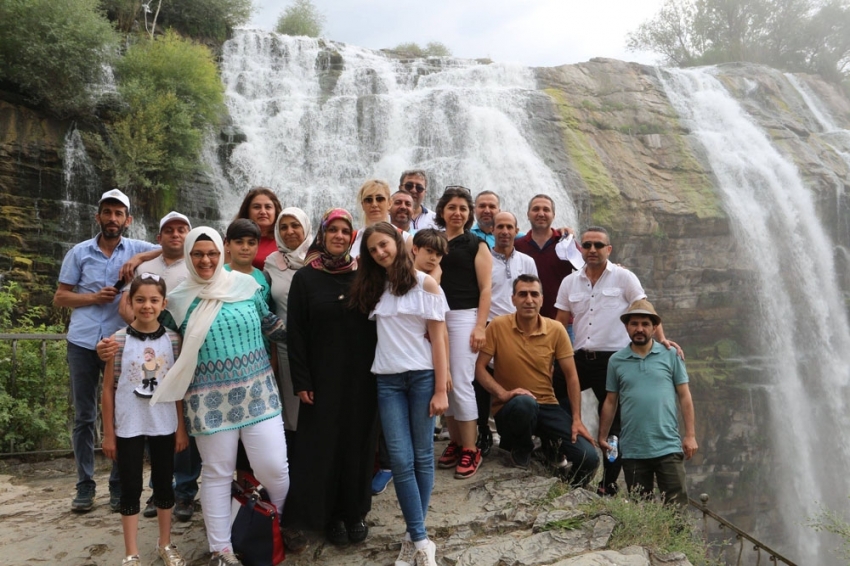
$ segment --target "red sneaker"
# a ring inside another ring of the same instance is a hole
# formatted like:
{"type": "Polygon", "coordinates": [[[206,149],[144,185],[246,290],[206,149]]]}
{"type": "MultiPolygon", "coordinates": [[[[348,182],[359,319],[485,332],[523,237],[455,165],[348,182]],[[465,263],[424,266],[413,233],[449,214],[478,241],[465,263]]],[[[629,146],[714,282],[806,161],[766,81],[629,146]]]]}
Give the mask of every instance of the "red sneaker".
{"type": "Polygon", "coordinates": [[[442,469],[448,469],[457,466],[460,459],[461,449],[459,445],[452,441],[448,445],[441,456],[438,461],[438,467],[442,469]]]}
{"type": "Polygon", "coordinates": [[[475,450],[462,450],[460,460],[457,465],[454,477],[457,479],[467,479],[473,476],[477,471],[479,469],[482,457],[480,448],[475,450]]]}

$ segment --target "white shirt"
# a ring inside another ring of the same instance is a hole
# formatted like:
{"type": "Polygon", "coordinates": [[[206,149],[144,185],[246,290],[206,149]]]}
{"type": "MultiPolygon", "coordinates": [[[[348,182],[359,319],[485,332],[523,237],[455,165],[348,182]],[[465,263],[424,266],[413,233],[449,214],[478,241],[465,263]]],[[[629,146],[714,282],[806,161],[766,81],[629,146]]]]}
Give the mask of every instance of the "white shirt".
{"type": "Polygon", "coordinates": [[[533,258],[514,249],[509,257],[490,249],[493,259],[492,266],[490,310],[488,316],[488,322],[497,316],[514,313],[516,309],[512,302],[513,282],[518,275],[525,274],[539,275],[533,258]]]}
{"type": "MultiPolygon", "coordinates": [[[[358,230],[357,232],[350,251],[350,256],[353,258],[358,258],[360,254],[360,250],[361,246],[362,238],[366,228],[365,227],[358,230]]],[[[406,232],[394,226],[399,232],[402,236],[403,240],[405,243],[412,238],[411,232],[406,232]]]]}
{"type": "Polygon", "coordinates": [[[412,227],[417,231],[429,228],[433,228],[439,230],[444,230],[436,224],[436,214],[434,210],[429,210],[423,206],[422,211],[418,217],[411,220],[412,227]]]}
{"type": "Polygon", "coordinates": [[[150,273],[158,275],[165,281],[167,292],[171,292],[188,277],[188,269],[184,259],[182,258],[167,265],[162,255],[158,257],[140,264],[136,270],[136,275],[140,275],[144,273],[150,273]]]}
{"type": "Polygon", "coordinates": [[[423,284],[426,276],[424,272],[417,271],[417,285],[401,297],[396,296],[385,290],[378,303],[369,316],[370,320],[376,320],[378,340],[371,372],[380,375],[403,373],[407,371],[426,370],[434,370],[431,345],[426,336],[428,320],[445,321],[445,313],[449,311],[448,303],[441,288],[438,295],[425,291],[423,284]]]}
{"type": "Polygon", "coordinates": [[[592,351],[617,351],[629,345],[630,341],[624,325],[619,318],[634,301],[647,297],[636,275],[630,271],[608,261],[604,271],[594,286],[586,275],[586,266],[564,278],[560,286],[556,301],[554,306],[558,309],[571,312],[574,317],[573,328],[575,335],[574,349],[592,351]]]}

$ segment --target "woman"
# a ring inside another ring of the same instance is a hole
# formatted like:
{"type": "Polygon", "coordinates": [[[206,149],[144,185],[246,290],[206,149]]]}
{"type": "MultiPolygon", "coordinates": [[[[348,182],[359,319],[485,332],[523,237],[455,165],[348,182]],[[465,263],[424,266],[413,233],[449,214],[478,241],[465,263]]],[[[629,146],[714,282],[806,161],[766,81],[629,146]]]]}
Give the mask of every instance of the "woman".
{"type": "Polygon", "coordinates": [[[275,221],[281,212],[282,206],[278,198],[270,188],[264,187],[254,187],[246,195],[234,220],[242,218],[252,220],[260,227],[261,235],[257,254],[251,265],[262,271],[267,256],[277,250],[277,245],[275,235],[275,221]]]}
{"type": "Polygon", "coordinates": [[[183,400],[188,433],[194,436],[203,461],[201,500],[205,525],[212,558],[209,566],[237,565],[240,561],[234,556],[230,538],[231,486],[236,461],[237,444],[241,438],[257,478],[268,491],[271,501],[278,509],[282,509],[289,489],[288,465],[279,394],[262,338],[264,334],[276,342],[285,338],[282,321],[269,311],[258,291],[259,285],[251,276],[223,270],[223,245],[219,234],[210,227],[198,227],[188,233],[184,245],[189,277],[169,295],[167,326],[170,322],[184,337],[182,354],[155,391],[150,403],[183,400]],[[269,445],[280,449],[269,450],[269,445]]]}
{"type": "Polygon", "coordinates": [[[378,341],[372,372],[377,376],[378,404],[398,499],[406,524],[406,534],[396,563],[435,566],[436,545],[426,537],[425,520],[434,480],[433,430],[436,416],[442,414],[448,406],[447,390],[448,368],[445,319],[448,305],[438,283],[426,273],[415,270],[409,254],[405,251],[401,234],[390,223],[380,222],[364,230],[358,271],[352,289],[351,304],[377,321],[378,341]]]}
{"type": "MultiPolygon", "coordinates": [[[[287,314],[287,304],[292,279],[297,270],[303,267],[305,258],[313,236],[311,223],[305,212],[299,208],[290,207],[283,210],[277,217],[275,235],[277,250],[265,259],[264,271],[270,279],[271,287],[271,295],[276,308],[276,315],[285,321],[287,314]]],[[[301,399],[294,393],[286,343],[280,341],[277,345],[278,359],[278,384],[283,404],[283,417],[291,458],[294,434],[297,429],[298,412],[301,399]]]]}
{"type": "Polygon", "coordinates": [[[477,352],[485,341],[485,327],[490,307],[492,258],[488,246],[471,232],[473,201],[468,188],[451,186],[446,188],[436,207],[436,223],[444,229],[449,242],[449,253],[443,256],[440,264],[442,271],[441,286],[445,293],[451,310],[446,318],[448,332],[452,383],[446,420],[451,441],[438,461],[439,468],[455,468],[455,479],[467,479],[476,473],[481,461],[481,451],[476,447],[478,414],[473,385],[477,352]]]}
{"type": "Polygon", "coordinates": [[[295,450],[299,457],[293,461],[292,476],[294,488],[286,509],[285,524],[291,528],[324,529],[329,542],[340,545],[364,540],[369,532],[364,519],[371,508],[371,475],[375,450],[377,405],[375,379],[371,372],[377,338],[375,324],[369,321],[367,315],[349,307],[349,289],[355,275],[356,263],[350,256],[353,222],[349,212],[338,208],[327,211],[305,259],[305,266],[293,275],[287,306],[287,340],[290,368],[295,391],[301,399],[295,450]]]}
{"type": "MultiPolygon", "coordinates": [[[[371,179],[366,181],[360,188],[358,192],[358,201],[361,205],[362,213],[361,217],[364,228],[371,226],[379,222],[389,222],[390,194],[389,184],[382,180],[371,179]]],[[[352,257],[357,258],[360,253],[363,229],[357,232],[351,251],[352,257]]],[[[410,250],[410,234],[405,232],[403,236],[406,250],[410,250]]]]}

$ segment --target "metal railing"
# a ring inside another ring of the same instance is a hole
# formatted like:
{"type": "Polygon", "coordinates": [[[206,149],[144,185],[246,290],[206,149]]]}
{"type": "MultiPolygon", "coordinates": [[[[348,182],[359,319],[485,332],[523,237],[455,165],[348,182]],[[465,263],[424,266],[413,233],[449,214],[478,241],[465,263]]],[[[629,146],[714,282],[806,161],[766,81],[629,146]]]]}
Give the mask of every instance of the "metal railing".
{"type": "Polygon", "coordinates": [[[706,507],[709,498],[708,494],[701,494],[699,502],[689,497],[689,504],[703,514],[703,524],[706,541],[708,543],[708,522],[709,518],[715,521],[721,530],[726,529],[734,533],[738,548],[736,566],[741,566],[745,547],[748,543],[753,545],[751,552],[756,552],[757,566],[761,564],[762,551],[766,554],[768,561],[773,564],[783,563],[789,566],[798,566],[794,562],[768,546],[711,510],[706,507]]]}

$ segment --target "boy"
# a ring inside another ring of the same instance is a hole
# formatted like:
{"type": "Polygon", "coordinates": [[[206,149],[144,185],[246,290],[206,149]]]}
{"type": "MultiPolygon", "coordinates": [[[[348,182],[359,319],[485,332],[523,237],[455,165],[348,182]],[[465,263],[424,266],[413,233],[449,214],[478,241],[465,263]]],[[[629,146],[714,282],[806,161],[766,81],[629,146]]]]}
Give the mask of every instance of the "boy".
{"type": "Polygon", "coordinates": [[[428,228],[419,231],[414,235],[412,251],[414,258],[414,265],[415,269],[426,272],[440,284],[442,272],[440,266],[441,258],[448,253],[448,241],[444,233],[432,228],[428,228]]]}
{"type": "Polygon", "coordinates": [[[261,270],[253,267],[252,262],[257,255],[261,233],[259,226],[250,219],[237,219],[228,226],[225,236],[224,245],[225,253],[228,260],[224,267],[227,271],[235,271],[250,275],[254,278],[261,287],[262,296],[273,313],[275,307],[271,301],[270,284],[261,270]]]}

